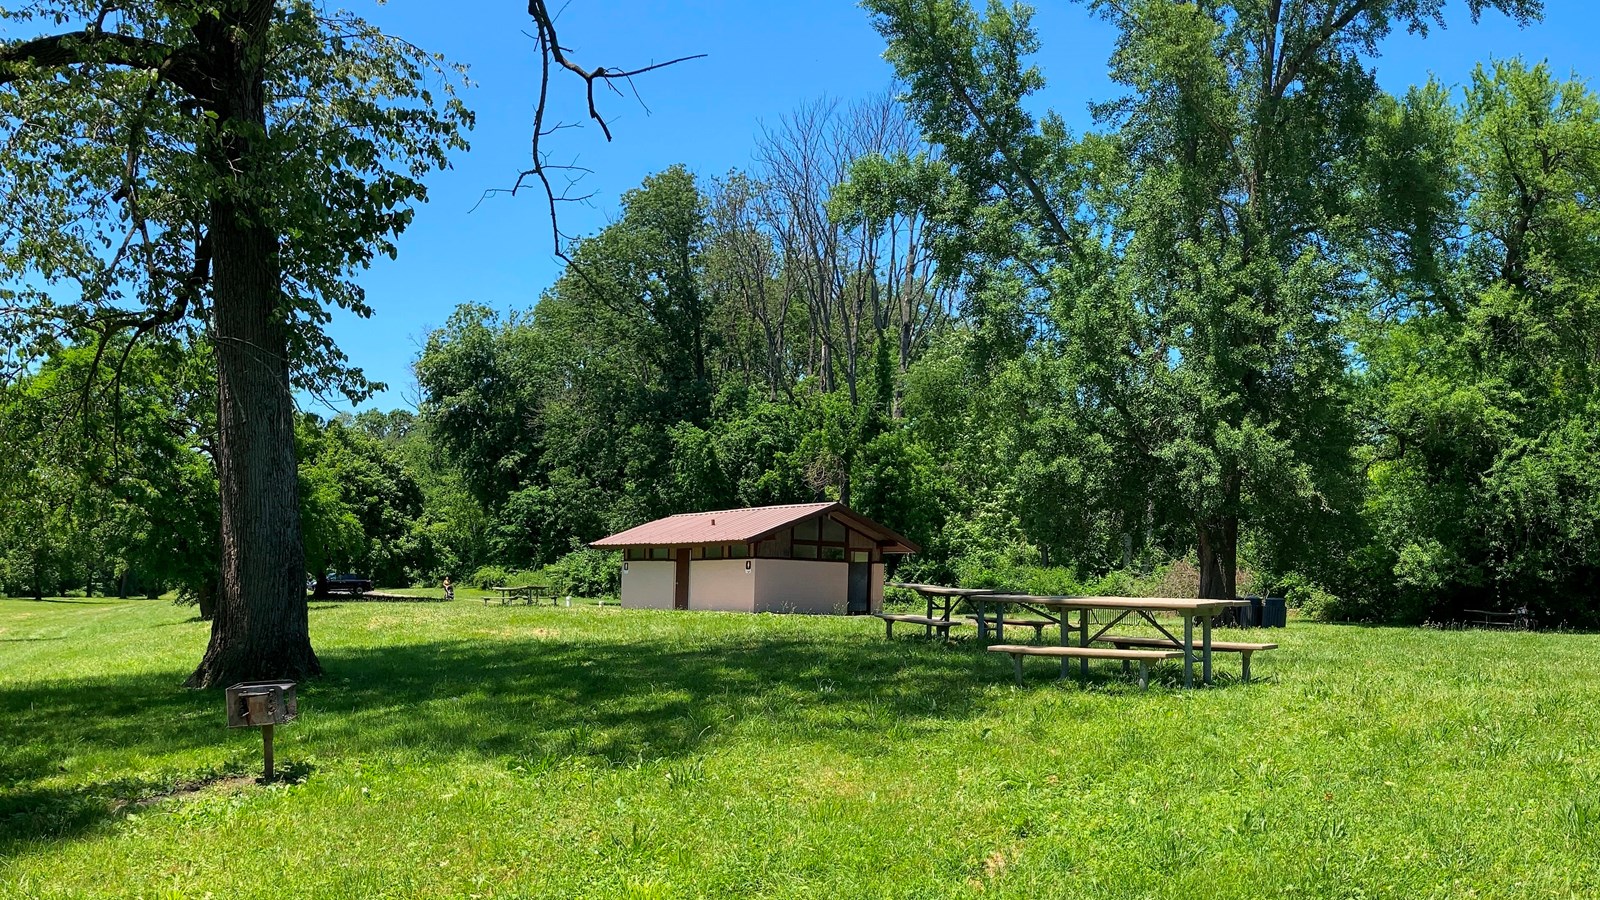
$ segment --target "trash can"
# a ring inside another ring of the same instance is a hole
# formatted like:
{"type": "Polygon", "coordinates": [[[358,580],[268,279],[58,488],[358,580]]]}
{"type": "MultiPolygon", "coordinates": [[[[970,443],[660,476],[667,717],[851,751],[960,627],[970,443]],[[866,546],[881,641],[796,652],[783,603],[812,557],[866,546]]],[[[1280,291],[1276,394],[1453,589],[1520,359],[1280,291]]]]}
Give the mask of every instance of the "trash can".
{"type": "Polygon", "coordinates": [[[1262,623],[1264,627],[1271,627],[1282,628],[1286,627],[1287,617],[1287,608],[1285,599],[1280,597],[1268,597],[1263,599],[1262,623]]]}
{"type": "Polygon", "coordinates": [[[1261,597],[1239,597],[1244,601],[1250,601],[1249,607],[1234,607],[1238,614],[1238,624],[1250,628],[1261,628],[1261,597]]]}

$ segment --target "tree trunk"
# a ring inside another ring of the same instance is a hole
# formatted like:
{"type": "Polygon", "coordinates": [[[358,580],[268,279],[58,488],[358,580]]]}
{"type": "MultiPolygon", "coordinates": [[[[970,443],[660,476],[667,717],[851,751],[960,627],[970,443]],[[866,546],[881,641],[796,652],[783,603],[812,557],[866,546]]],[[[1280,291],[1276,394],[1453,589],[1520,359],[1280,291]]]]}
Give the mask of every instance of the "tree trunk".
{"type": "Polygon", "coordinates": [[[208,576],[202,583],[197,593],[197,603],[199,611],[199,616],[202,620],[211,621],[215,618],[219,588],[218,577],[214,574],[208,576]]]}
{"type": "Polygon", "coordinates": [[[272,3],[261,0],[234,0],[216,18],[205,18],[194,28],[217,86],[214,125],[205,155],[219,185],[208,216],[212,251],[213,337],[218,369],[218,469],[221,503],[220,587],[209,647],[188,685],[212,688],[237,681],[276,678],[295,680],[318,675],[322,669],[310,645],[288,359],[289,316],[282,306],[277,236],[266,227],[264,195],[274,176],[260,146],[266,132],[264,68],[272,3]]]}
{"type": "Polygon", "coordinates": [[[1236,585],[1238,517],[1227,513],[1200,525],[1198,530],[1199,598],[1236,600],[1236,585]]]}
{"type": "Polygon", "coordinates": [[[912,326],[907,310],[902,308],[901,319],[898,330],[898,376],[895,381],[891,414],[894,420],[899,421],[904,417],[903,408],[905,376],[908,374],[912,340],[912,326]]]}

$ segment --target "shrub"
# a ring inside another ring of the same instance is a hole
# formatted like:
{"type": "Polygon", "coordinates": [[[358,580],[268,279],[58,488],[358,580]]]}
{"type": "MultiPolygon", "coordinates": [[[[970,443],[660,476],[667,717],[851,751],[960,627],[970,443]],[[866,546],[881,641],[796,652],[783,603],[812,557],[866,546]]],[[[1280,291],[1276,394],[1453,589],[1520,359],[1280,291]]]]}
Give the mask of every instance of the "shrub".
{"type": "Polygon", "coordinates": [[[504,567],[490,565],[479,568],[468,578],[468,584],[474,588],[486,589],[491,587],[507,585],[511,574],[504,567]]]}
{"type": "Polygon", "coordinates": [[[1289,573],[1279,578],[1275,585],[1277,595],[1282,596],[1288,607],[1298,609],[1305,617],[1327,621],[1350,618],[1349,612],[1341,600],[1299,573],[1289,573]]]}
{"type": "Polygon", "coordinates": [[[550,585],[560,594],[588,597],[613,596],[620,591],[620,553],[590,549],[582,549],[566,554],[544,570],[550,585]]]}

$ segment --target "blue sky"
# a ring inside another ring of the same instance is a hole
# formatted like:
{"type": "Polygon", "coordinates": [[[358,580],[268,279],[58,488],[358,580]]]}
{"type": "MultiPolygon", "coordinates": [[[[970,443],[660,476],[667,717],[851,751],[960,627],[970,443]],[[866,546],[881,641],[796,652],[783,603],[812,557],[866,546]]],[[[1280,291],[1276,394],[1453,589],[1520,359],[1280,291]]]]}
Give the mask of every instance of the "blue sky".
{"type": "MultiPolygon", "coordinates": [[[[590,206],[565,205],[562,226],[571,234],[591,233],[611,220],[618,196],[648,175],[680,161],[704,177],[747,165],[760,127],[822,94],[848,100],[889,90],[892,74],[867,16],[849,0],[607,0],[573,0],[558,24],[563,41],[584,65],[633,66],[699,52],[709,57],[656,72],[638,81],[648,113],[630,97],[606,99],[615,140],[607,145],[596,128],[562,131],[552,146],[560,157],[595,170],[583,187],[596,192],[590,206]]],[[[422,338],[462,302],[478,302],[501,310],[529,308],[560,271],[552,254],[547,213],[538,194],[482,198],[486,190],[508,187],[527,161],[536,70],[525,5],[515,0],[462,0],[448,5],[421,0],[357,1],[351,7],[387,30],[470,66],[475,87],[465,97],[479,118],[471,150],[429,181],[430,199],[400,242],[398,260],[383,260],[360,278],[375,313],[370,320],[337,313],[329,331],[359,367],[390,388],[365,405],[384,409],[408,406],[417,399],[410,367],[422,338]]],[[[1545,21],[1521,30],[1495,12],[1474,27],[1461,0],[1452,0],[1453,26],[1424,40],[1403,34],[1389,39],[1377,64],[1380,81],[1392,92],[1435,75],[1449,85],[1464,83],[1476,63],[1493,58],[1547,59],[1559,74],[1600,75],[1594,41],[1600,34],[1600,8],[1586,0],[1548,0],[1545,21]]],[[[1077,3],[1042,0],[1036,22],[1043,48],[1037,59],[1050,84],[1042,100],[1081,130],[1089,125],[1086,104],[1118,94],[1105,72],[1114,33],[1077,3]]],[[[554,84],[568,102],[561,118],[582,119],[576,78],[554,84]]],[[[322,403],[302,397],[304,409],[327,413],[322,403]]]]}

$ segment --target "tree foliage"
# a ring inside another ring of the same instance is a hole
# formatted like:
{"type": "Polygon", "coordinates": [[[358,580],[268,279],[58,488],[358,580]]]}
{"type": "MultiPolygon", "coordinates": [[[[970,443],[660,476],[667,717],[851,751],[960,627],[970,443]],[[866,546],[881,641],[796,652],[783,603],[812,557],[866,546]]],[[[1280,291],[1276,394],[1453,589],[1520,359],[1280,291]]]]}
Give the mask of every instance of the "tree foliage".
{"type": "MultiPolygon", "coordinates": [[[[1391,95],[1375,79],[1379,43],[1398,30],[1427,33],[1453,12],[1442,0],[1087,1],[1116,30],[1109,68],[1122,93],[1096,106],[1094,128],[1078,135],[1036,102],[1050,50],[1024,5],[936,0],[868,0],[905,89],[899,100],[808,103],[761,132],[750,167],[711,178],[674,165],[626,193],[612,225],[561,247],[567,269],[527,310],[502,313],[467,303],[428,338],[417,360],[419,412],[297,419],[299,504],[310,570],[355,568],[387,582],[544,577],[578,593],[614,590],[614,560],[581,547],[608,532],[677,512],[837,498],[907,534],[925,548],[910,564],[915,576],[1054,591],[1188,590],[1229,597],[1246,577],[1327,617],[1417,621],[1473,608],[1531,606],[1543,621],[1595,624],[1600,565],[1600,101],[1582,82],[1515,59],[1483,66],[1458,90],[1431,81],[1391,95]]],[[[62,491],[63,479],[97,471],[103,451],[41,444],[2,462],[7,502],[48,527],[0,538],[0,572],[11,590],[118,568],[158,574],[138,551],[143,499],[62,491]]],[[[14,387],[8,429],[46,428],[49,384],[94,385],[95,336],[50,345],[14,387]]],[[[147,453],[170,497],[199,497],[210,471],[199,422],[167,453],[147,453]]],[[[1534,0],[1478,0],[1458,11],[1528,21],[1540,12],[1534,0]]],[[[127,422],[161,421],[192,407],[168,386],[158,412],[131,404],[127,422]]],[[[135,424],[128,440],[164,446],[135,424]]],[[[138,361],[139,380],[163,373],[138,361]]]]}

